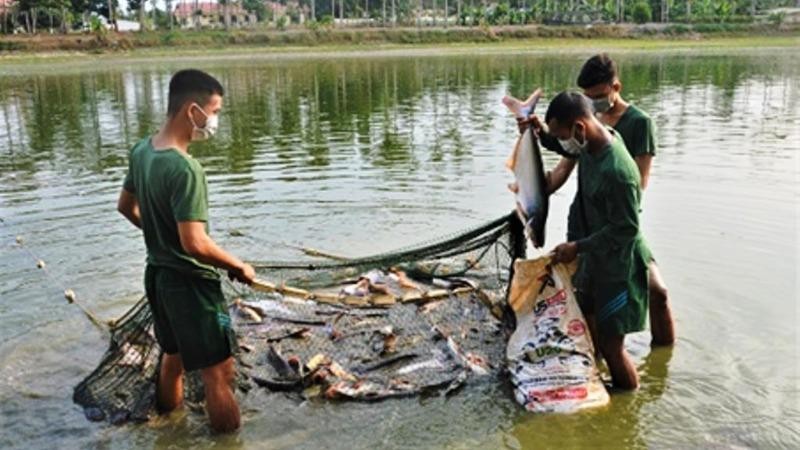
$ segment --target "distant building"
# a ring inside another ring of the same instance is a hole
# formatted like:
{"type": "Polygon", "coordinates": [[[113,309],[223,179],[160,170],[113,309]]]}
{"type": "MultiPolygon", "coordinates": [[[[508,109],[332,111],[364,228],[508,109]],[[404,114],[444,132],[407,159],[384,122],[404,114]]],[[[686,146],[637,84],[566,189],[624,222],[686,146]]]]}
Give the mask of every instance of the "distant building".
{"type": "Polygon", "coordinates": [[[123,32],[140,31],[141,27],[140,22],[119,19],[115,22],[117,23],[118,31],[123,32]]]}
{"type": "MultiPolygon", "coordinates": [[[[175,8],[173,15],[177,23],[183,28],[202,27],[218,28],[224,26],[225,22],[225,6],[215,2],[203,2],[188,0],[182,0],[175,8]]],[[[240,4],[229,4],[228,11],[230,15],[230,25],[236,27],[242,26],[254,21],[254,16],[245,11],[240,4]]]]}
{"type": "Polygon", "coordinates": [[[266,9],[271,12],[271,17],[275,20],[280,17],[287,16],[290,18],[292,23],[297,23],[301,24],[306,21],[310,14],[310,7],[307,5],[300,5],[300,2],[296,0],[286,0],[283,4],[277,1],[267,0],[263,2],[266,9]]]}
{"type": "Polygon", "coordinates": [[[0,14],[12,13],[11,12],[11,11],[15,2],[15,0],[0,0],[0,14]]]}

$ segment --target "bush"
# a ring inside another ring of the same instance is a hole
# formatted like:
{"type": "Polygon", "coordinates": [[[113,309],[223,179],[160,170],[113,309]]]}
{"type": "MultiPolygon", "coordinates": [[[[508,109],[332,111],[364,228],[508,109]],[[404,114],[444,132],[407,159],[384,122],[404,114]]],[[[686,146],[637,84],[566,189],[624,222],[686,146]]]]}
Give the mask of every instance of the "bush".
{"type": "Polygon", "coordinates": [[[284,16],[279,17],[276,24],[278,29],[282,31],[286,29],[289,19],[286,15],[282,15],[284,16]]]}
{"type": "Polygon", "coordinates": [[[173,31],[169,31],[163,34],[162,34],[160,38],[161,42],[162,45],[166,45],[168,46],[173,44],[179,36],[177,32],[173,31]]]}
{"type": "Polygon", "coordinates": [[[635,23],[642,24],[652,21],[652,11],[650,5],[644,1],[640,1],[635,4],[632,13],[633,19],[635,23]]]}
{"type": "Polygon", "coordinates": [[[690,33],[691,30],[689,26],[682,24],[672,24],[665,28],[665,33],[669,35],[682,35],[690,33]]]}
{"type": "Polygon", "coordinates": [[[314,20],[307,20],[304,25],[308,29],[312,31],[318,31],[320,28],[320,24],[318,21],[314,20]]]}
{"type": "Polygon", "coordinates": [[[781,25],[784,21],[786,16],[785,12],[780,12],[776,13],[772,13],[768,16],[768,20],[771,24],[776,25],[781,25]]]}

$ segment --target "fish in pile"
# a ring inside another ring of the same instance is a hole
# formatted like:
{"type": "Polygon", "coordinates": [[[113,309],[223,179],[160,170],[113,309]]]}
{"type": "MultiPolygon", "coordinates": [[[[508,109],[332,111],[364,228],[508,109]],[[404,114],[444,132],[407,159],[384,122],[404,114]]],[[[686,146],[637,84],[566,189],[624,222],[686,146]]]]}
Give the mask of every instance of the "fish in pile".
{"type": "Polygon", "coordinates": [[[499,374],[503,365],[506,337],[500,323],[475,292],[443,298],[423,305],[399,303],[389,308],[357,308],[290,299],[238,301],[231,306],[240,347],[239,364],[242,375],[257,385],[273,391],[295,391],[307,398],[316,397],[367,401],[414,395],[431,391],[453,392],[476,378],[499,374]]]}

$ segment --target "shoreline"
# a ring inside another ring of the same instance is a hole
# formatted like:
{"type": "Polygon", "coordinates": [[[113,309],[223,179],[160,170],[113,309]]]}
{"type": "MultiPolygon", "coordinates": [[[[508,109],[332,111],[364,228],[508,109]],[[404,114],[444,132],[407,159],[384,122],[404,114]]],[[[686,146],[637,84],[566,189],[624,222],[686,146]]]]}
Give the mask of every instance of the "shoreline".
{"type": "Polygon", "coordinates": [[[409,27],[387,28],[294,28],[282,31],[267,29],[205,30],[172,30],[123,33],[105,32],[73,34],[0,35],[0,62],[68,59],[78,56],[142,56],[146,57],[220,53],[226,55],[234,53],[264,55],[363,52],[410,50],[490,48],[537,50],[563,50],[578,46],[633,50],[655,50],[679,48],[750,47],[800,47],[800,26],[792,24],[779,25],[759,24],[692,24],[671,24],[563,26],[539,25],[484,27],[418,28],[409,27]]]}
{"type": "Polygon", "coordinates": [[[46,65],[69,66],[79,68],[83,66],[95,67],[98,62],[134,64],[162,60],[176,61],[233,60],[249,59],[262,61],[267,60],[321,59],[334,57],[351,59],[363,57],[420,57],[495,54],[533,54],[550,52],[569,53],[584,53],[594,51],[611,50],[619,52],[710,54],[723,52],[730,49],[740,53],[744,51],[760,51],[772,49],[800,49],[800,33],[783,35],[747,37],[739,36],[717,36],[700,38],[553,38],[519,39],[490,42],[421,43],[403,44],[398,43],[326,44],[310,46],[221,45],[208,48],[193,46],[169,46],[147,47],[105,52],[68,51],[0,53],[0,74],[9,73],[8,69],[21,69],[46,65]]]}

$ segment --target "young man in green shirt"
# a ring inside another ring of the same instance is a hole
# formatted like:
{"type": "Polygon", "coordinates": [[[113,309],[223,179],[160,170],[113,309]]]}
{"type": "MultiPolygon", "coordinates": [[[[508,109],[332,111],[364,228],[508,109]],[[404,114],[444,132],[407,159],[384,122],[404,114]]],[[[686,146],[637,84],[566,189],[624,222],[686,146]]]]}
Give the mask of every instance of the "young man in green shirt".
{"type": "Polygon", "coordinates": [[[157,404],[161,412],[169,412],[181,406],[183,399],[183,372],[200,369],[204,386],[206,406],[212,428],[219,432],[230,432],[240,427],[240,412],[233,392],[234,371],[233,354],[236,344],[216,268],[227,270],[230,278],[250,285],[256,277],[253,268],[220,248],[208,235],[208,201],[206,177],[201,165],[188,154],[190,142],[208,139],[216,132],[218,115],[222,106],[223,88],[216,79],[201,71],[184,70],[174,74],[169,85],[168,118],[157,133],[138,142],[131,151],[128,170],[118,202],[118,210],[134,225],[142,229],[147,250],[147,265],[145,273],[145,289],[152,312],[156,337],[163,351],[157,385],[157,404]]]}
{"type": "Polygon", "coordinates": [[[619,134],[608,128],[596,118],[589,99],[580,94],[564,92],[555,97],[549,106],[545,119],[551,136],[558,139],[563,149],[573,149],[578,158],[579,184],[577,197],[578,219],[582,223],[580,235],[555,247],[553,262],[572,262],[579,254],[581,258],[575,277],[575,283],[583,309],[595,317],[597,345],[607,364],[615,386],[624,389],[638,388],[638,374],[624,347],[625,334],[643,330],[646,321],[648,301],[648,265],[650,255],[639,229],[639,207],[641,198],[640,173],[619,134]]]}
{"type": "MultiPolygon", "coordinates": [[[[647,188],[651,166],[656,149],[655,126],[651,118],[643,111],[634,105],[627,103],[620,95],[622,86],[619,78],[617,65],[606,53],[593,56],[587,60],[580,72],[577,83],[585,95],[591,99],[596,116],[604,125],[614,128],[622,138],[628,151],[634,159],[640,173],[642,190],[647,188]]],[[[673,345],[675,338],[675,331],[668,292],[654,259],[649,262],[650,327],[653,345],[673,345]]],[[[548,190],[553,193],[564,184],[573,170],[578,160],[576,156],[567,151],[551,135],[540,134],[543,146],[564,155],[554,169],[548,173],[548,190]]],[[[568,227],[568,238],[579,235],[581,224],[577,217],[577,203],[574,201],[570,208],[568,227]]]]}

